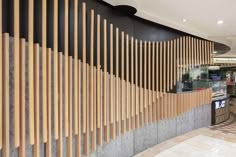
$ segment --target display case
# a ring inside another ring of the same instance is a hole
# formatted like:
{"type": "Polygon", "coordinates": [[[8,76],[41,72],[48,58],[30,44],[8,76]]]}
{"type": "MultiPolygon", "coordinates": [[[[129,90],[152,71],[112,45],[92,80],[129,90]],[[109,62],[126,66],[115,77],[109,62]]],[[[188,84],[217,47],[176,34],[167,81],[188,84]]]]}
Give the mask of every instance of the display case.
{"type": "Polygon", "coordinates": [[[225,96],[226,98],[227,94],[227,88],[226,81],[211,81],[209,82],[211,87],[212,87],[212,95],[213,99],[215,97],[221,96],[225,96]]]}
{"type": "Polygon", "coordinates": [[[181,79],[178,83],[177,81],[176,91],[179,92],[187,92],[197,90],[205,89],[210,87],[208,77],[208,71],[207,67],[195,67],[186,73],[182,75],[181,79]]]}
{"type": "Polygon", "coordinates": [[[219,96],[219,97],[214,98],[212,102],[212,125],[215,125],[223,122],[227,120],[228,120],[230,112],[229,111],[229,100],[228,98],[223,96],[219,96]]]}

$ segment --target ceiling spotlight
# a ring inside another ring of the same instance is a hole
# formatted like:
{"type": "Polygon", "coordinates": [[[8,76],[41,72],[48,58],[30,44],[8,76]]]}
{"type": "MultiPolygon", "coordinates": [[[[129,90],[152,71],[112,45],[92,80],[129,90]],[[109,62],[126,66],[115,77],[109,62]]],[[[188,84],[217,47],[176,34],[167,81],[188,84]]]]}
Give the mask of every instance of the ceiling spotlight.
{"type": "Polygon", "coordinates": [[[224,23],[224,21],[223,20],[219,20],[218,19],[217,24],[219,24],[219,25],[224,23]]]}
{"type": "Polygon", "coordinates": [[[217,54],[218,52],[217,51],[213,51],[213,54],[217,54]]]}
{"type": "Polygon", "coordinates": [[[187,20],[185,19],[183,19],[183,22],[187,22],[187,20]]]}

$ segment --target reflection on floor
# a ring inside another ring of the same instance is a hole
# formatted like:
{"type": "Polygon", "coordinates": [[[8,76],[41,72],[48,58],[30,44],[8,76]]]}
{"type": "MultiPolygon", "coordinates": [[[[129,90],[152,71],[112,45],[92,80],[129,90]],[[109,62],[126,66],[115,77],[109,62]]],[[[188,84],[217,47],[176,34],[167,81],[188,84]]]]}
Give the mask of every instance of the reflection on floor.
{"type": "Polygon", "coordinates": [[[148,149],[141,153],[136,155],[135,157],[231,157],[236,156],[236,107],[231,107],[231,111],[232,113],[229,120],[219,125],[214,126],[206,128],[202,128],[188,133],[174,138],[148,149]]]}

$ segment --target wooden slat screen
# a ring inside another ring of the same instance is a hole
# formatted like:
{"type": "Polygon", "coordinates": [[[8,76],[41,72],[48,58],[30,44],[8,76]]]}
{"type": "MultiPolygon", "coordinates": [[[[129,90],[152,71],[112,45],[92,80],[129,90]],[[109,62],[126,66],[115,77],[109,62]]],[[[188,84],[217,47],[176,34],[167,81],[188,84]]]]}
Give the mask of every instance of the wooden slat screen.
{"type": "MultiPolygon", "coordinates": [[[[197,65],[203,66],[213,64],[212,55],[214,46],[213,42],[186,35],[170,41],[145,41],[134,38],[105,19],[96,14],[94,9],[88,10],[84,2],[80,8],[77,0],[73,0],[73,18],[70,17],[70,0],[64,0],[64,18],[59,20],[58,0],[53,0],[53,32],[48,32],[48,18],[47,14],[49,10],[47,0],[42,0],[41,29],[42,43],[34,42],[34,0],[28,0],[28,37],[20,39],[20,22],[19,12],[21,0],[14,0],[14,31],[13,35],[14,55],[13,64],[9,59],[9,33],[2,34],[2,12],[0,12],[0,87],[0,120],[0,148],[3,157],[10,157],[9,117],[14,115],[14,148],[18,150],[20,157],[24,157],[26,153],[26,144],[28,143],[33,146],[33,157],[39,157],[43,150],[47,157],[51,157],[53,151],[57,151],[57,156],[62,157],[64,153],[69,157],[73,156],[73,151],[78,156],[87,155],[92,151],[96,151],[97,146],[108,142],[125,133],[144,126],[144,125],[166,119],[171,119],[202,105],[211,103],[211,89],[206,89],[189,93],[173,93],[172,91],[183,75],[197,65]],[[14,113],[9,113],[9,63],[14,65],[14,113]],[[63,52],[59,52],[58,42],[60,37],[58,30],[61,21],[64,25],[63,36],[63,52]],[[53,48],[47,47],[49,33],[53,33],[53,48]],[[56,141],[56,150],[52,150],[53,139],[56,141]],[[26,95],[26,83],[28,79],[29,94],[26,95]],[[26,110],[26,96],[29,99],[28,106],[30,110],[26,110]],[[29,141],[26,141],[26,131],[29,131],[29,141]],[[29,118],[29,124],[26,125],[26,114],[29,118]],[[70,38],[69,31],[73,31],[73,38],[70,38]],[[26,55],[26,45],[28,45],[28,59],[26,55]],[[75,147],[73,147],[73,138],[75,138],[75,147]],[[45,144],[45,148],[41,146],[41,142],[45,144]],[[65,149],[63,141],[67,142],[65,149]],[[41,135],[41,123],[42,125],[42,138],[41,135]],[[79,17],[79,11],[83,13],[79,17]],[[25,76],[28,71],[28,78],[25,76]],[[79,28],[81,23],[81,33],[79,28]],[[26,63],[30,65],[26,68],[26,63]],[[69,26],[72,22],[73,27],[69,26]],[[81,53],[79,48],[81,44],[81,53]]],[[[2,1],[0,0],[0,10],[2,10],[2,1]]]]}

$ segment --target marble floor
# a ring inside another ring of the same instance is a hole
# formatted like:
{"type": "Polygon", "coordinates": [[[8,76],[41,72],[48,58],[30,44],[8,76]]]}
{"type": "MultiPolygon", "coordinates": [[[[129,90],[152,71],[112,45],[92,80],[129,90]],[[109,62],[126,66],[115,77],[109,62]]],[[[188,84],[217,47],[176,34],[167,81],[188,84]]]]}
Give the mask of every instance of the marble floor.
{"type": "Polygon", "coordinates": [[[232,107],[231,110],[233,114],[231,114],[229,120],[219,125],[214,126],[205,128],[198,129],[183,135],[174,138],[159,144],[140,153],[134,157],[232,157],[236,156],[236,107],[232,107]]]}

